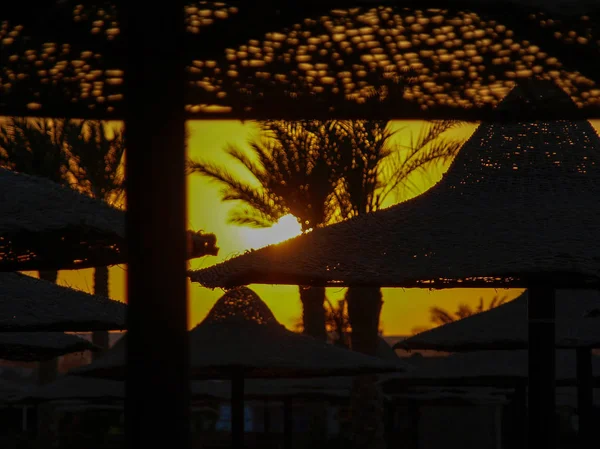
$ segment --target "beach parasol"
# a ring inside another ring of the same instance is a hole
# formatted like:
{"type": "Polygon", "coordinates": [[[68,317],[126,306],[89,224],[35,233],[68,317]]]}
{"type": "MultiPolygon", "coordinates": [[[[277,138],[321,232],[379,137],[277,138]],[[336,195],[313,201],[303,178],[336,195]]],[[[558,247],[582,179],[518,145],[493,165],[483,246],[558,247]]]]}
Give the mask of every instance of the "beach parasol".
{"type": "MultiPolygon", "coordinates": [[[[447,356],[435,357],[423,357],[413,371],[386,376],[380,381],[386,393],[393,393],[395,387],[403,387],[408,385],[421,386],[494,387],[513,388],[517,385],[526,386],[529,378],[528,355],[526,350],[488,350],[452,354],[447,356]]],[[[563,386],[571,386],[577,384],[577,375],[575,367],[576,354],[573,350],[562,349],[556,351],[556,373],[557,384],[563,386]]],[[[600,357],[593,356],[594,383],[600,378],[600,357]]]]}
{"type": "MultiPolygon", "coordinates": [[[[0,271],[74,269],[126,263],[127,255],[125,236],[125,212],[93,198],[44,178],[23,174],[0,168],[0,189],[3,193],[0,201],[0,271]]],[[[191,258],[217,254],[215,235],[188,231],[188,244],[191,258]]]]}
{"type": "MultiPolygon", "coordinates": [[[[535,122],[482,123],[464,146],[441,181],[424,194],[396,206],[320,229],[279,244],[253,251],[208,268],[190,273],[192,280],[209,287],[258,283],[308,285],[444,288],[469,287],[525,287],[529,289],[529,333],[532,387],[529,391],[532,410],[530,436],[553,445],[550,426],[554,401],[553,371],[554,367],[554,288],[596,288],[600,283],[600,244],[596,237],[600,229],[600,139],[588,121],[539,121],[535,122]]],[[[552,103],[566,109],[575,107],[568,95],[550,81],[537,80],[519,83],[497,107],[507,113],[525,109],[541,109],[552,103]]]]}
{"type": "MultiPolygon", "coordinates": [[[[184,179],[185,118],[233,118],[359,118],[440,117],[481,119],[487,106],[495,103],[518,77],[542,76],[561,79],[587,113],[597,110],[594,91],[597,69],[596,14],[587,1],[523,4],[476,0],[456,2],[399,2],[268,2],[260,5],[206,3],[187,5],[182,2],[165,3],[159,8],[143,8],[124,2],[103,3],[60,0],[32,8],[30,2],[14,2],[2,11],[0,114],[8,116],[87,117],[98,119],[125,119],[127,131],[127,175],[129,266],[129,297],[144,303],[131,311],[130,342],[135,352],[143,352],[162,320],[172,323],[160,336],[171,343],[170,353],[147,356],[152,362],[131,369],[131,446],[143,448],[156,443],[157,435],[142,431],[148,426],[163,429],[160,440],[177,448],[188,447],[185,378],[187,346],[184,338],[187,322],[184,272],[186,187],[184,179]],[[421,85],[405,93],[386,80],[408,67],[416,71],[421,85]],[[148,388],[161,386],[156,407],[136,408],[135,404],[148,388]],[[156,370],[166,367],[152,379],[143,376],[149,369],[156,370]],[[391,98],[382,105],[380,94],[391,98]],[[537,55],[533,62],[526,48],[537,55]],[[405,95],[413,107],[405,107],[405,95]],[[294,101],[302,93],[305,101],[294,101]]],[[[573,117],[572,111],[547,107],[534,112],[539,116],[547,112],[573,117]]]]}
{"type": "Polygon", "coordinates": [[[121,302],[83,292],[18,273],[0,273],[0,333],[9,331],[18,332],[48,331],[79,332],[99,330],[123,330],[125,325],[126,304],[121,302]]]}
{"type": "MultiPolygon", "coordinates": [[[[243,432],[243,414],[244,378],[292,378],[351,375],[366,373],[391,372],[411,369],[410,365],[378,359],[325,343],[308,336],[291,332],[278,322],[264,302],[250,289],[243,287],[229,291],[219,299],[203,321],[190,332],[191,356],[191,379],[231,379],[233,447],[241,447],[243,432]]],[[[72,374],[124,380],[126,364],[124,336],[114,347],[90,365],[73,370],[72,374]]],[[[137,354],[129,354],[135,362],[137,354]]]]}
{"type": "MultiPolygon", "coordinates": [[[[449,352],[466,351],[526,349],[528,345],[527,311],[528,293],[526,291],[516,299],[493,308],[470,316],[420,333],[398,342],[394,345],[394,349],[426,349],[449,352]]],[[[581,348],[589,349],[600,347],[600,293],[596,290],[558,290],[556,294],[556,327],[555,344],[556,348],[570,349],[581,348]]]]}
{"type": "Polygon", "coordinates": [[[75,352],[80,352],[88,350],[94,351],[100,349],[86,340],[78,336],[57,332],[0,332],[0,359],[20,361],[42,361],[52,359],[59,356],[75,352]]]}
{"type": "MultiPolygon", "coordinates": [[[[494,308],[477,314],[418,334],[396,344],[395,348],[412,349],[431,349],[451,352],[462,351],[524,349],[528,348],[527,309],[527,291],[517,299],[494,308]]],[[[576,350],[578,400],[579,434],[583,446],[591,443],[594,426],[593,417],[592,348],[600,347],[600,293],[596,290],[558,290],[556,298],[556,327],[555,344],[556,348],[568,348],[576,350]]]]}

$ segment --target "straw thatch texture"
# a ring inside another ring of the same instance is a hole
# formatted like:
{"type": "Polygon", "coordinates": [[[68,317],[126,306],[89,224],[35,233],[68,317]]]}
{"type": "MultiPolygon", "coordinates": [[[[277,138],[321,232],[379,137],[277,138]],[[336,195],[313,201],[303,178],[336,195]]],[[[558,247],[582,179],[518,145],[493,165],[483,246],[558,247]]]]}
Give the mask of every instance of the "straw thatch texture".
{"type": "Polygon", "coordinates": [[[13,331],[71,331],[118,330],[124,328],[125,324],[126,304],[113,300],[65,287],[59,286],[53,283],[17,273],[0,273],[0,332],[13,331]]]}
{"type": "Polygon", "coordinates": [[[83,268],[101,265],[110,265],[125,262],[124,250],[124,213],[67,187],[64,187],[46,179],[13,172],[5,169],[0,169],[0,191],[3,192],[0,201],[0,267],[4,271],[27,270],[32,269],[83,268]]]}
{"type": "MultiPolygon", "coordinates": [[[[46,179],[15,172],[0,168],[0,217],[0,271],[75,269],[126,263],[125,213],[97,200],[46,179]]],[[[189,259],[217,254],[216,236],[188,230],[189,259]]]]}
{"type": "MultiPolygon", "coordinates": [[[[467,115],[477,120],[503,97],[516,78],[539,76],[557,79],[583,107],[597,108],[596,71],[598,25],[594,12],[580,1],[565,8],[550,6],[562,2],[510,0],[509,4],[487,1],[444,2],[442,10],[438,2],[359,1],[307,2],[300,8],[293,2],[281,2],[275,9],[270,3],[264,7],[237,2],[231,3],[196,2],[186,8],[187,89],[186,110],[189,117],[250,118],[351,116],[357,118],[422,116],[426,114],[467,115]],[[418,75],[407,90],[393,81],[410,68],[418,75]],[[573,14],[567,20],[561,16],[566,12],[573,14]]],[[[33,15],[28,4],[14,3],[0,12],[0,20],[7,24],[0,31],[0,115],[29,115],[122,118],[124,113],[123,78],[126,48],[120,28],[124,1],[93,3],[66,0],[48,2],[33,15]]]]}
{"type": "MultiPolygon", "coordinates": [[[[524,350],[509,351],[505,350],[487,350],[453,354],[446,357],[424,357],[418,363],[416,369],[410,372],[385,376],[381,381],[385,394],[392,394],[396,388],[404,388],[408,385],[438,385],[513,387],[528,380],[528,351],[524,350]]],[[[574,350],[558,350],[556,354],[556,375],[557,385],[575,385],[577,381],[576,368],[576,356],[574,350]]],[[[600,375],[600,357],[593,356],[593,370],[596,383],[600,375]]]]}
{"type": "Polygon", "coordinates": [[[0,359],[20,361],[39,361],[48,360],[66,354],[88,350],[95,350],[98,348],[86,340],[75,335],[66,334],[58,332],[0,332],[0,359]]]}
{"type": "MultiPolygon", "coordinates": [[[[588,121],[577,122],[483,123],[464,146],[441,181],[421,196],[393,207],[322,228],[280,244],[249,252],[211,267],[189,273],[192,280],[208,287],[227,287],[256,283],[315,285],[332,285],[446,288],[464,286],[526,286],[528,278],[549,279],[558,288],[596,286],[600,277],[600,242],[597,237],[600,232],[600,139],[588,121]]],[[[501,104],[507,111],[546,107],[548,98],[569,105],[568,96],[552,84],[541,81],[532,86],[515,88],[501,104]]]]}
{"type": "MultiPolygon", "coordinates": [[[[386,361],[330,345],[307,336],[289,331],[277,321],[265,303],[251,289],[239,288],[230,291],[218,300],[204,320],[190,332],[191,354],[191,374],[193,379],[210,378],[229,378],[240,373],[246,378],[273,378],[327,376],[399,371],[410,366],[386,361]]],[[[124,377],[125,363],[125,336],[107,353],[89,366],[78,369],[73,373],[78,374],[119,379],[124,377]]],[[[129,360],[135,364],[135,354],[131,354],[129,360]]]]}
{"type": "MultiPolygon", "coordinates": [[[[489,349],[528,349],[528,334],[527,291],[518,298],[493,309],[420,333],[397,343],[395,349],[428,349],[453,352],[458,351],[471,351],[489,349]]],[[[556,294],[556,344],[557,348],[600,347],[600,296],[600,292],[593,290],[558,290],[556,294]]]]}

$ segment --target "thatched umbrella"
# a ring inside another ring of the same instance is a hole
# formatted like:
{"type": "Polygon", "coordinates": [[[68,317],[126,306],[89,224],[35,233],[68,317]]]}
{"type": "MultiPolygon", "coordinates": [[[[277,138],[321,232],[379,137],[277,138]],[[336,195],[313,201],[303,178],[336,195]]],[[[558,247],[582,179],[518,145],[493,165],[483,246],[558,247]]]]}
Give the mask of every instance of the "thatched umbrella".
{"type": "MultiPolygon", "coordinates": [[[[527,324],[527,303],[528,295],[526,291],[519,298],[492,309],[418,334],[396,344],[395,348],[414,349],[431,349],[450,352],[461,351],[494,350],[527,349],[529,343],[527,324]]],[[[591,443],[594,426],[593,416],[592,349],[600,346],[600,294],[597,290],[558,290],[556,300],[556,324],[555,347],[576,350],[579,428],[579,435],[583,446],[591,443]]]]}
{"type": "MultiPolygon", "coordinates": [[[[426,349],[449,352],[465,351],[527,349],[528,345],[528,331],[527,322],[528,292],[526,291],[516,299],[499,306],[470,316],[420,333],[398,342],[394,345],[394,349],[426,349]]],[[[556,348],[570,349],[581,348],[590,349],[600,346],[600,293],[596,290],[557,290],[556,295],[556,327],[555,344],[556,348]]]]}
{"type": "MultiPolygon", "coordinates": [[[[187,439],[184,377],[187,349],[183,336],[186,323],[184,267],[185,183],[183,179],[186,118],[261,118],[356,118],[442,117],[480,119],[517,77],[557,77],[588,110],[598,111],[593,81],[597,79],[597,40],[586,37],[596,29],[594,19],[562,20],[561,14],[538,1],[506,7],[504,2],[465,0],[439,10],[439,2],[391,3],[369,7],[368,2],[307,2],[299,8],[297,2],[259,7],[239,3],[231,6],[218,3],[185,8],[184,2],[173,2],[158,8],[141,8],[123,1],[105,5],[67,1],[48,2],[33,11],[29,2],[14,2],[3,11],[1,67],[3,80],[0,113],[7,116],[83,117],[124,120],[127,130],[127,160],[128,234],[132,254],[128,272],[131,295],[145,304],[132,310],[131,336],[140,330],[140,337],[129,339],[136,352],[143,352],[157,325],[168,316],[173,326],[160,336],[182,349],[147,357],[155,362],[140,366],[131,379],[130,396],[161,385],[161,406],[146,410],[133,406],[132,420],[132,445],[147,446],[157,442],[143,430],[149,421],[166,430],[160,436],[175,447],[186,447],[187,439]],[[388,81],[408,66],[418,72],[421,88],[405,92],[388,81]],[[154,379],[142,379],[146,370],[161,366],[169,366],[154,379]],[[255,41],[262,52],[247,51],[249,39],[255,41]],[[353,57],[335,50],[339,36],[347,35],[338,45],[353,57]],[[529,46],[538,57],[533,63],[524,48],[529,46]],[[296,35],[313,35],[308,46],[296,35]],[[302,59],[294,57],[301,49],[309,53],[302,59]],[[355,35],[377,30],[358,39],[355,35]],[[148,257],[148,246],[156,256],[148,257]]],[[[533,115],[555,114],[573,118],[573,111],[551,107],[537,109],[533,115]]]]}
{"type": "MultiPolygon", "coordinates": [[[[551,427],[554,405],[554,288],[593,288],[600,285],[600,243],[596,237],[600,231],[600,139],[588,121],[556,122],[483,123],[464,146],[441,181],[421,196],[396,206],[314,231],[283,243],[247,253],[212,267],[190,273],[192,280],[209,287],[263,283],[313,285],[446,288],[463,287],[529,287],[529,338],[531,350],[530,434],[552,445],[551,427]]],[[[576,108],[568,95],[551,82],[538,80],[534,82],[521,82],[497,107],[509,114],[513,111],[546,108],[550,104],[566,109],[576,108]]]]}
{"type": "Polygon", "coordinates": [[[59,332],[0,332],[0,359],[22,361],[39,361],[48,360],[66,354],[88,350],[94,351],[100,349],[86,340],[78,336],[59,332]]]}
{"type": "MultiPolygon", "coordinates": [[[[384,376],[381,382],[386,392],[393,392],[393,386],[402,386],[413,385],[420,386],[495,387],[512,388],[518,385],[526,386],[529,378],[528,355],[526,350],[486,350],[451,354],[447,356],[435,357],[422,357],[415,369],[409,372],[384,376]]],[[[577,375],[575,367],[575,351],[563,349],[556,351],[556,359],[555,363],[557,384],[564,386],[575,385],[577,381],[577,375]]],[[[595,379],[600,376],[600,357],[593,356],[593,367],[595,379]]]]}
{"type": "MultiPolygon", "coordinates": [[[[101,201],[94,199],[72,189],[43,178],[14,172],[6,169],[0,169],[0,189],[3,193],[0,204],[0,271],[74,269],[126,263],[127,255],[125,236],[125,213],[101,201]]],[[[189,231],[188,237],[191,258],[217,254],[215,235],[189,231]]]]}
{"type": "Polygon", "coordinates": [[[71,332],[101,330],[122,330],[125,326],[126,305],[121,302],[83,292],[18,273],[0,273],[0,336],[2,332],[64,331],[71,332]]]}
{"type": "MultiPolygon", "coordinates": [[[[365,373],[390,372],[411,369],[411,365],[384,361],[319,341],[311,337],[291,332],[278,322],[264,302],[250,289],[243,287],[229,291],[219,299],[203,321],[190,332],[191,352],[191,375],[193,379],[231,379],[233,448],[241,448],[243,435],[243,414],[244,378],[289,378],[351,375],[365,373]]],[[[125,341],[128,336],[124,336],[111,350],[90,365],[73,370],[72,374],[117,379],[124,379],[126,366],[125,341]]],[[[136,355],[130,354],[134,361],[136,355]]]]}

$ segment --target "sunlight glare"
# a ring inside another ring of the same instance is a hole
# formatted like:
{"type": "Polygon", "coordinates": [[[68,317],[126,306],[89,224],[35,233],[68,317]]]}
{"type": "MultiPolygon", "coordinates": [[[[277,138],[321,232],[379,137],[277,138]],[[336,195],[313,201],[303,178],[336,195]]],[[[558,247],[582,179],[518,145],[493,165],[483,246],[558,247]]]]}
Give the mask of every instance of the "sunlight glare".
{"type": "Polygon", "coordinates": [[[279,243],[302,234],[301,226],[295,216],[289,214],[282,217],[272,226],[268,228],[243,228],[243,238],[247,248],[256,249],[273,244],[279,243]]]}

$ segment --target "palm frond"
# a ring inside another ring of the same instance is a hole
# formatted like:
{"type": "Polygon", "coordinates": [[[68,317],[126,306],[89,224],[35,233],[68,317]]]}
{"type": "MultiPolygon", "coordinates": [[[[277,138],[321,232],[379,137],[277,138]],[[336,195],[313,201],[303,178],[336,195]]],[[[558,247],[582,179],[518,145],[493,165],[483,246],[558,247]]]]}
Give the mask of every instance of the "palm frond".
{"type": "MultiPolygon", "coordinates": [[[[255,210],[264,217],[274,217],[272,224],[288,212],[284,202],[279,198],[262,189],[254,187],[237,179],[238,178],[226,170],[214,164],[200,161],[190,161],[189,165],[191,172],[200,174],[222,185],[221,195],[222,201],[239,201],[255,210]]],[[[236,224],[240,218],[234,215],[236,224]]]]}

